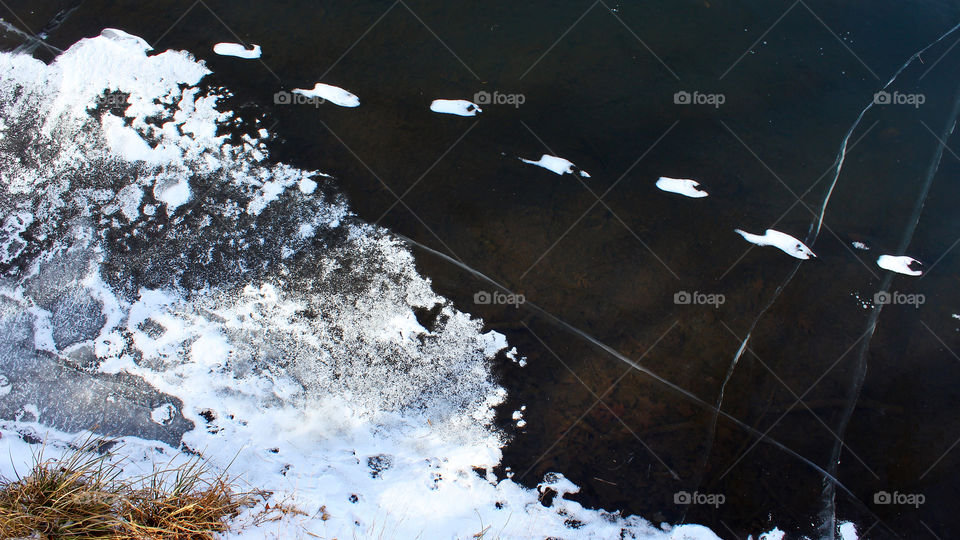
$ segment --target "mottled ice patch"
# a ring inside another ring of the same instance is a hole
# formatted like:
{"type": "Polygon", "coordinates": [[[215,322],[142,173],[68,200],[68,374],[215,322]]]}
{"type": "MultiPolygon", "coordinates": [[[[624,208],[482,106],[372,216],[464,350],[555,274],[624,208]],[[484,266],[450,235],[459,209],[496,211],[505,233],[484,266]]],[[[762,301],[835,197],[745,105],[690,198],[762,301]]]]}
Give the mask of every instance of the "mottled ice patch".
{"type": "Polygon", "coordinates": [[[437,99],[432,102],[430,106],[431,111],[443,114],[449,114],[461,116],[475,116],[483,110],[477,105],[467,100],[457,100],[437,99]]]}
{"type": "Polygon", "coordinates": [[[922,274],[922,270],[914,269],[922,264],[918,261],[908,256],[901,256],[881,255],[877,261],[877,265],[884,269],[910,276],[918,276],[922,274]]]}
{"type": "Polygon", "coordinates": [[[699,182],[688,179],[677,179],[665,177],[660,177],[656,183],[656,187],[664,191],[678,194],[693,198],[699,198],[708,197],[708,192],[698,189],[699,182]]]}
{"type": "Polygon", "coordinates": [[[856,249],[866,251],[870,249],[867,245],[863,243],[858,241],[855,241],[850,244],[856,249]]]}
{"type": "Polygon", "coordinates": [[[151,411],[151,418],[153,422],[161,425],[165,425],[171,422],[175,416],[176,412],[176,408],[172,404],[166,403],[156,408],[151,411]]]}
{"type": "Polygon", "coordinates": [[[217,43],[213,48],[215,53],[222,56],[229,56],[246,59],[256,59],[261,57],[262,51],[260,45],[253,45],[252,49],[247,49],[243,44],[224,42],[226,43],[217,43]]]}
{"type": "Polygon", "coordinates": [[[360,101],[358,97],[350,92],[342,88],[317,82],[313,89],[295,89],[291,92],[303,95],[309,98],[316,97],[343,107],[356,107],[360,105],[360,101]]]}
{"type": "Polygon", "coordinates": [[[168,215],[172,215],[175,210],[180,206],[186,203],[190,198],[191,193],[189,184],[186,178],[180,178],[176,179],[170,178],[163,178],[158,180],[154,187],[154,197],[165,204],[168,215]]]}
{"type": "MultiPolygon", "coordinates": [[[[560,157],[543,154],[540,159],[536,161],[519,158],[525,163],[538,166],[551,171],[558,175],[568,174],[573,174],[578,171],[575,165],[570,161],[560,157]]],[[[580,176],[588,178],[591,176],[584,171],[579,171],[580,176]]]]}
{"type": "Polygon", "coordinates": [[[734,230],[747,241],[760,246],[771,246],[776,247],[791,256],[796,258],[805,260],[816,256],[807,246],[794,237],[784,233],[771,229],[767,229],[764,235],[759,235],[748,233],[739,229],[734,230]]]}

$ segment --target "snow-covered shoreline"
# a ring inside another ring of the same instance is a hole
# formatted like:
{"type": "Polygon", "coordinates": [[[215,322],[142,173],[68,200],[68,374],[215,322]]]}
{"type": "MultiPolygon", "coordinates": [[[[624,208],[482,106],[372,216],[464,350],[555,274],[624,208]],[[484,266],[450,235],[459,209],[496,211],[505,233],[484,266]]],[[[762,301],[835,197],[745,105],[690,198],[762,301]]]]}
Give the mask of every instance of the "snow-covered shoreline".
{"type": "MultiPolygon", "coordinates": [[[[0,467],[5,476],[26,469],[32,439],[63,446],[83,433],[48,426],[71,426],[71,412],[61,405],[81,398],[101,408],[104,419],[128,413],[124,426],[101,424],[97,429],[124,434],[123,455],[135,469],[178,456],[171,446],[137,438],[138,426],[165,426],[179,418],[194,424],[182,437],[183,449],[201,453],[211,466],[238,474],[253,487],[273,492],[270,503],[282,502],[303,508],[311,518],[273,523],[244,537],[307,533],[329,537],[375,536],[448,538],[470,536],[488,527],[501,538],[555,537],[716,538],[708,529],[694,525],[657,527],[640,518],[587,509],[558,495],[545,507],[537,491],[493,475],[505,437],[492,426],[493,410],[505,393],[491,378],[490,361],[508,342],[432,291],[430,281],[417,273],[410,251],[387,231],[360,222],[340,200],[325,198],[314,191],[324,175],[266,161],[265,130],[232,146],[217,128],[235,120],[231,112],[218,110],[219,95],[201,89],[200,81],[210,70],[186,52],[169,51],[148,55],[149,46],[138,37],[111,29],[99,37],[80,41],[49,65],[29,57],[0,54],[0,178],[2,215],[18,216],[4,232],[6,275],[0,281],[0,369],[7,370],[6,398],[24,400],[16,421],[0,424],[0,432],[13,458],[0,467]],[[30,402],[30,390],[11,369],[37,355],[78,366],[92,382],[125,372],[171,398],[155,402],[131,395],[62,395],[59,402],[30,402]],[[118,409],[118,400],[137,404],[133,411],[118,409]],[[75,304],[83,306],[84,318],[72,315],[75,304]],[[417,310],[439,313],[428,321],[417,310]],[[327,519],[314,518],[322,505],[327,519]]],[[[541,486],[565,494],[578,489],[560,474],[548,474],[541,486]]],[[[349,107],[354,99],[338,94],[349,107]]]]}

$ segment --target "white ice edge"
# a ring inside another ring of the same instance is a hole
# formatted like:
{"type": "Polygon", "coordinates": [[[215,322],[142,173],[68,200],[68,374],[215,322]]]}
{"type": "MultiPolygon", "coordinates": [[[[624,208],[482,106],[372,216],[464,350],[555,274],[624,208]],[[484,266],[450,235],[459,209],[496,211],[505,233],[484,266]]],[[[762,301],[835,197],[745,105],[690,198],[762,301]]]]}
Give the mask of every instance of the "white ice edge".
{"type": "Polygon", "coordinates": [[[698,189],[699,182],[689,179],[680,179],[665,177],[660,177],[656,183],[656,187],[663,191],[682,195],[693,198],[699,198],[708,197],[708,192],[698,189]]]}
{"type": "Polygon", "coordinates": [[[475,116],[482,111],[481,107],[470,101],[459,99],[454,100],[442,99],[438,99],[431,102],[430,110],[437,113],[454,115],[468,117],[475,116]]]}
{"type": "MultiPolygon", "coordinates": [[[[569,160],[559,157],[546,154],[543,154],[540,159],[535,161],[523,158],[519,158],[522,162],[540,167],[548,170],[558,175],[568,174],[573,174],[577,169],[575,165],[569,160]]],[[[589,178],[591,176],[585,171],[580,170],[579,175],[585,178],[589,178]]]]}
{"type": "Polygon", "coordinates": [[[805,260],[816,256],[808,247],[796,238],[785,233],[771,229],[767,229],[764,235],[758,235],[749,233],[739,229],[735,229],[735,232],[741,235],[745,240],[759,246],[773,246],[793,257],[805,260]]]}
{"type": "Polygon", "coordinates": [[[251,49],[247,49],[244,45],[237,43],[222,42],[214,45],[213,49],[216,54],[223,56],[230,56],[245,59],[256,59],[261,57],[262,51],[260,46],[254,44],[251,49]]]}
{"type": "Polygon", "coordinates": [[[358,107],[360,103],[359,97],[344,89],[339,87],[317,82],[313,89],[295,89],[291,92],[303,95],[307,97],[316,97],[342,107],[358,107]]]}
{"type": "MultiPolygon", "coordinates": [[[[504,391],[490,379],[488,359],[508,346],[504,335],[482,331],[482,322],[452,308],[417,271],[411,253],[379,228],[348,222],[350,211],[339,203],[315,202],[318,173],[266,162],[265,131],[235,147],[217,129],[233,115],[216,110],[219,96],[203,94],[196,85],[210,71],[186,52],[168,51],[147,57],[149,46],[140,38],[112,29],[99,37],[80,41],[49,65],[23,55],[0,54],[0,96],[11,104],[6,120],[44,126],[37,136],[46,160],[39,169],[30,162],[1,172],[0,186],[6,193],[37,198],[32,215],[9,214],[11,237],[27,225],[54,221],[62,204],[81,204],[94,220],[69,232],[66,249],[44,255],[52,266],[66,253],[91,253],[88,264],[58,266],[72,273],[43,286],[96,301],[101,307],[94,336],[86,342],[103,373],[128,372],[183,403],[178,411],[166,403],[147,411],[152,421],[163,425],[175,413],[196,424],[182,442],[203,452],[207,465],[240,474],[249,485],[274,492],[270,504],[282,501],[310,512],[269,523],[236,538],[276,537],[294,530],[325,537],[371,537],[386,531],[394,537],[461,537],[488,527],[504,539],[538,536],[601,538],[628,536],[651,539],[718,538],[702,526],[656,527],[638,517],[587,509],[558,495],[549,508],[540,503],[538,491],[492,475],[501,458],[502,436],[490,427],[494,407],[504,400],[504,391]],[[242,214],[258,216],[281,200],[312,212],[293,226],[294,235],[280,239],[290,253],[306,250],[319,279],[336,271],[343,261],[308,242],[319,231],[339,228],[348,241],[350,261],[376,261],[369,288],[315,298],[285,290],[281,275],[222,289],[215,284],[187,295],[178,290],[140,288],[128,299],[104,281],[100,266],[106,254],[95,227],[141,227],[158,209],[144,197],[150,192],[171,214],[193,197],[188,178],[195,174],[219,179],[250,197],[247,206],[224,206],[220,220],[236,220],[242,214]],[[80,165],[95,168],[100,163],[126,172],[123,186],[75,190],[57,179],[80,165]],[[413,373],[393,369],[392,363],[364,363],[362,372],[332,377],[323,364],[380,358],[385,350],[413,373]],[[245,370],[263,349],[280,350],[305,378],[280,369],[245,370]],[[89,114],[105,91],[129,94],[124,116],[89,114]],[[423,394],[425,386],[442,388],[425,411],[404,413],[389,404],[423,394]],[[419,324],[412,308],[439,305],[446,323],[430,331],[419,324]],[[310,320],[298,315],[311,300],[322,304],[325,316],[310,320]],[[387,464],[377,478],[371,475],[371,459],[387,464]],[[438,380],[437,365],[456,375],[438,380]],[[322,504],[330,519],[313,517],[322,504]],[[584,525],[575,532],[566,524],[573,519],[584,525]],[[430,332],[429,348],[416,338],[430,332]],[[399,276],[394,282],[380,275],[385,271],[399,276]],[[202,412],[216,413],[211,423],[202,412]]],[[[49,312],[37,307],[31,290],[13,281],[0,283],[0,325],[20,333],[0,332],[5,347],[31,347],[59,355],[49,312]]],[[[35,447],[24,440],[28,432],[58,448],[85,436],[44,427],[57,408],[30,405],[23,410],[40,422],[0,422],[0,433],[11,457],[0,461],[0,475],[25,471],[35,447]]],[[[188,458],[173,447],[126,436],[117,454],[130,477],[151,470],[154,459],[164,464],[188,458]]],[[[359,99],[344,90],[320,84],[309,95],[359,104],[359,99]]],[[[561,474],[550,474],[540,484],[564,494],[579,489],[561,474]]],[[[14,383],[0,372],[0,395],[14,383]]],[[[43,273],[35,268],[24,280],[43,273]]]]}
{"type": "Polygon", "coordinates": [[[905,256],[881,255],[877,261],[877,265],[883,269],[910,276],[920,276],[923,270],[914,270],[910,268],[911,264],[919,265],[921,263],[915,259],[905,256]]]}

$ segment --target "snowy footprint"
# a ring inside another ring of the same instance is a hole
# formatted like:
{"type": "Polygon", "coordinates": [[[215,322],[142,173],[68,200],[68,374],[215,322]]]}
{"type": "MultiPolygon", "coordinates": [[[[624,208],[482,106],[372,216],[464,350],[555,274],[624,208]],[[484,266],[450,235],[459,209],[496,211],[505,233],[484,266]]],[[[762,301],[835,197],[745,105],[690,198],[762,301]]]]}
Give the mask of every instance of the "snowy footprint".
{"type": "Polygon", "coordinates": [[[560,157],[543,154],[538,161],[529,160],[522,158],[519,159],[525,163],[541,167],[551,171],[558,175],[578,173],[582,177],[589,178],[590,176],[586,171],[580,170],[570,161],[560,157]]]}
{"type": "Polygon", "coordinates": [[[698,189],[700,185],[697,181],[689,179],[678,179],[666,177],[660,177],[656,183],[656,187],[663,191],[682,195],[693,198],[699,198],[708,197],[708,192],[698,189]]]}
{"type": "Polygon", "coordinates": [[[461,116],[475,116],[483,110],[475,103],[465,100],[456,100],[438,99],[431,102],[430,110],[437,113],[445,114],[449,114],[461,116]]]}
{"type": "Polygon", "coordinates": [[[222,56],[230,56],[245,59],[256,59],[261,57],[262,51],[260,45],[253,45],[251,49],[247,49],[244,45],[236,43],[217,43],[213,48],[215,53],[222,56]]]}
{"type": "Polygon", "coordinates": [[[763,236],[749,233],[739,229],[734,230],[747,241],[760,246],[771,246],[776,247],[791,256],[796,258],[805,260],[816,256],[807,246],[793,236],[768,228],[763,236]]]}
{"type": "Polygon", "coordinates": [[[303,95],[308,98],[317,97],[342,107],[358,107],[360,103],[359,97],[344,89],[339,87],[318,82],[313,89],[295,89],[291,92],[303,95]]]}
{"type": "Polygon", "coordinates": [[[907,256],[901,256],[881,255],[877,261],[877,265],[884,269],[905,275],[914,276],[918,276],[922,274],[922,270],[918,269],[921,264],[919,261],[907,256]]]}

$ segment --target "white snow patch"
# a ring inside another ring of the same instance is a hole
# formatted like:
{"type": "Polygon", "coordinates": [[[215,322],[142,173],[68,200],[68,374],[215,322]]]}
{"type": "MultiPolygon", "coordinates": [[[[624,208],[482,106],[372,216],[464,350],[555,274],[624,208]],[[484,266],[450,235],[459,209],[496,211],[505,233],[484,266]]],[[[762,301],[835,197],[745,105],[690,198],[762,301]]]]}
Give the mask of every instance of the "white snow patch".
{"type": "Polygon", "coordinates": [[[476,104],[466,100],[457,100],[437,99],[432,102],[430,106],[431,111],[444,114],[449,114],[467,117],[470,116],[475,116],[483,110],[476,104]]]}
{"type": "MultiPolygon", "coordinates": [[[[521,161],[525,163],[538,166],[551,171],[558,175],[568,174],[573,174],[577,169],[573,163],[566,159],[551,155],[543,154],[540,159],[536,161],[520,158],[521,161]]],[[[587,172],[580,170],[579,175],[585,178],[591,177],[587,172]]]]}
{"type": "Polygon", "coordinates": [[[863,243],[858,241],[855,241],[850,244],[854,247],[859,250],[862,250],[866,251],[870,249],[867,245],[863,243]]]}
{"type": "Polygon", "coordinates": [[[699,182],[689,179],[678,179],[666,177],[660,177],[656,183],[656,187],[664,191],[678,194],[693,198],[699,198],[708,197],[708,192],[698,189],[699,182]]]}
{"type": "Polygon", "coordinates": [[[245,59],[256,59],[261,57],[262,51],[260,46],[254,44],[251,49],[247,49],[243,44],[224,42],[215,44],[213,49],[216,54],[223,56],[230,56],[245,59]]]}
{"type": "Polygon", "coordinates": [[[291,91],[308,97],[317,97],[343,107],[356,107],[360,105],[360,101],[358,97],[345,89],[339,87],[318,82],[313,89],[295,89],[291,91]]]}
{"type": "Polygon", "coordinates": [[[151,418],[153,422],[162,425],[167,425],[172,421],[176,414],[176,409],[174,405],[167,403],[154,408],[151,412],[151,418]]]}
{"type": "Polygon", "coordinates": [[[903,256],[881,255],[877,261],[877,265],[884,269],[906,275],[913,276],[918,276],[922,274],[922,270],[915,270],[911,269],[911,265],[920,265],[920,262],[908,256],[903,256]]]}
{"type": "Polygon", "coordinates": [[[844,522],[840,524],[839,529],[841,540],[858,540],[859,537],[857,533],[855,525],[851,522],[844,522]]]}
{"type": "Polygon", "coordinates": [[[764,235],[751,234],[739,229],[734,230],[747,241],[760,246],[771,246],[776,247],[791,256],[796,258],[805,260],[816,256],[807,246],[793,236],[771,229],[767,229],[764,235]]]}

